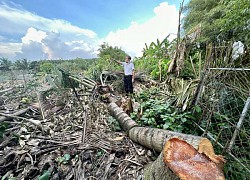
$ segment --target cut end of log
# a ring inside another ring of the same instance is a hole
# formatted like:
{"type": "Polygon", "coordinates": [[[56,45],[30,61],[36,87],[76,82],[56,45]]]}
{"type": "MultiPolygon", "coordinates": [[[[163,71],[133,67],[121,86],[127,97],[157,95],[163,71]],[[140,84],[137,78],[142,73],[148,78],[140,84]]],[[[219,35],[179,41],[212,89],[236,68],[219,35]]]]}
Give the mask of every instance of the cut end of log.
{"type": "MultiPolygon", "coordinates": [[[[196,150],[193,146],[184,141],[177,138],[173,138],[169,140],[168,140],[165,145],[163,151],[163,160],[168,167],[181,179],[186,180],[190,179],[195,180],[224,180],[225,178],[222,170],[209,156],[205,155],[204,151],[201,153],[196,150]]],[[[206,147],[210,146],[209,143],[212,145],[210,141],[208,140],[209,141],[204,141],[202,146],[200,147],[206,147]]],[[[211,152],[210,153],[211,157],[215,157],[211,155],[213,153],[214,156],[213,146],[210,147],[209,147],[211,152]]]]}
{"type": "Polygon", "coordinates": [[[201,140],[198,148],[198,152],[202,154],[204,154],[211,160],[221,169],[223,169],[223,167],[226,161],[223,156],[219,155],[216,155],[213,148],[212,143],[207,139],[205,138],[201,140]]]}

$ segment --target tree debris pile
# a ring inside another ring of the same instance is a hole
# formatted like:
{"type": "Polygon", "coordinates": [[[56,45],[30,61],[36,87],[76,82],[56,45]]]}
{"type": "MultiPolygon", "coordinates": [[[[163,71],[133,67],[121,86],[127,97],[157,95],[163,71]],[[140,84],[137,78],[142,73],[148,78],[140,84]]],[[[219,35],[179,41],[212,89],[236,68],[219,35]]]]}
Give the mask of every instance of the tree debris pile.
{"type": "Polygon", "coordinates": [[[100,179],[142,179],[143,166],[155,159],[152,151],[134,143],[124,134],[113,130],[119,129],[116,121],[109,116],[105,105],[93,96],[82,95],[77,88],[77,98],[71,89],[59,90],[54,90],[47,87],[39,87],[41,93],[37,93],[37,88],[31,88],[23,85],[21,81],[15,85],[21,84],[16,88],[11,88],[9,82],[2,83],[0,91],[0,137],[0,178],[5,179],[100,179]]]}

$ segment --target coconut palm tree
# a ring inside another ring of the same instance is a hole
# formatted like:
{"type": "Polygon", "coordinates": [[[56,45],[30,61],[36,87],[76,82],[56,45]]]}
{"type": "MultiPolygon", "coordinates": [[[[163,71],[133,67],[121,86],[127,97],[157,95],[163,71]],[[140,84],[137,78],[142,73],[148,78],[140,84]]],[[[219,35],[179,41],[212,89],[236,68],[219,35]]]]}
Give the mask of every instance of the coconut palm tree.
{"type": "Polygon", "coordinates": [[[9,60],[7,59],[9,58],[5,58],[4,57],[0,58],[0,66],[3,71],[10,71],[10,67],[12,64],[13,63],[9,60]]]}
{"type": "Polygon", "coordinates": [[[22,71],[22,75],[26,86],[25,71],[27,71],[29,67],[29,63],[30,64],[27,59],[23,58],[24,59],[19,60],[18,59],[15,63],[16,68],[22,71]]]}

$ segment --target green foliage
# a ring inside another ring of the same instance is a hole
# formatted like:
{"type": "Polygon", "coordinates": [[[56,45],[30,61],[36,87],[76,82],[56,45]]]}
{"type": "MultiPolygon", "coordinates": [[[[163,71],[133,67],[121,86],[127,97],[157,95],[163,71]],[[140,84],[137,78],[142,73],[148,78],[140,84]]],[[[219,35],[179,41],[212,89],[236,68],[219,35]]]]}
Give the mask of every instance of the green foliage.
{"type": "Polygon", "coordinates": [[[38,86],[39,88],[40,84],[37,79],[35,81],[31,81],[27,82],[26,89],[29,90],[36,90],[38,86]]]}
{"type": "Polygon", "coordinates": [[[3,138],[3,136],[5,132],[5,131],[8,127],[8,124],[4,122],[1,122],[0,125],[0,138],[3,138]]]}
{"type": "Polygon", "coordinates": [[[38,177],[38,180],[49,180],[50,174],[51,176],[51,172],[47,170],[45,171],[44,171],[42,175],[38,177]]]}
{"type": "Polygon", "coordinates": [[[52,71],[54,68],[53,64],[48,62],[43,62],[45,63],[40,64],[39,68],[40,70],[41,71],[49,74],[53,72],[52,71]]]}
{"type": "MultiPolygon", "coordinates": [[[[226,162],[224,169],[224,173],[228,176],[226,177],[231,177],[228,179],[234,179],[232,180],[237,179],[242,180],[249,179],[247,178],[249,173],[238,163],[230,157],[228,155],[227,160],[227,164],[226,162]]],[[[238,159],[242,162],[244,162],[244,159],[242,158],[238,159]]]]}
{"type": "Polygon", "coordinates": [[[102,156],[105,152],[103,149],[102,149],[98,150],[98,152],[96,154],[96,155],[98,158],[102,156]]]}
{"type": "Polygon", "coordinates": [[[99,51],[99,55],[98,53],[99,58],[95,61],[94,65],[88,70],[88,75],[92,76],[92,78],[96,80],[99,79],[101,72],[105,70],[110,71],[112,71],[121,70],[121,66],[118,65],[118,64],[111,60],[112,59],[123,61],[127,55],[124,51],[117,47],[113,47],[107,44],[108,43],[104,43],[100,46],[99,51]]]}
{"type": "Polygon", "coordinates": [[[108,123],[112,130],[115,131],[121,131],[121,128],[119,123],[116,119],[111,116],[108,118],[108,123]]]}
{"type": "Polygon", "coordinates": [[[29,67],[29,63],[27,59],[20,59],[22,60],[17,60],[15,63],[16,68],[20,70],[27,70],[29,67]]]}
{"type": "Polygon", "coordinates": [[[0,57],[0,66],[2,69],[2,70],[6,71],[10,71],[10,66],[11,68],[12,63],[9,59],[8,61],[8,58],[6,58],[2,57],[1,59],[0,57]]]}
{"type": "Polygon", "coordinates": [[[113,47],[104,42],[100,47],[98,50],[99,52],[98,56],[101,58],[103,58],[107,57],[112,58],[117,60],[121,60],[125,59],[126,55],[127,55],[124,51],[117,47],[118,46],[113,47]]]}
{"type": "Polygon", "coordinates": [[[228,40],[236,41],[240,40],[241,41],[245,44],[249,46],[250,44],[250,36],[249,32],[250,28],[250,10],[249,6],[250,2],[249,0],[234,0],[226,1],[224,0],[222,4],[222,5],[226,10],[223,17],[222,17],[220,22],[218,23],[221,28],[220,34],[221,36],[225,35],[228,40]]]}
{"type": "Polygon", "coordinates": [[[204,59],[202,62],[202,50],[198,49],[192,47],[191,53],[190,51],[188,55],[188,56],[184,63],[184,66],[181,72],[180,73],[179,77],[185,79],[199,79],[201,75],[204,63],[204,59]]]}
{"type": "MultiPolygon", "coordinates": [[[[139,102],[144,102],[150,100],[152,96],[156,98],[159,93],[160,90],[159,89],[155,87],[150,87],[152,88],[143,91],[135,96],[136,101],[139,102]]],[[[162,98],[161,96],[160,98],[162,98]]]]}
{"type": "Polygon", "coordinates": [[[157,42],[156,43],[152,42],[149,47],[147,44],[145,44],[145,48],[143,50],[143,56],[140,58],[136,58],[134,62],[134,63],[136,67],[139,71],[143,71],[151,75],[152,78],[155,79],[162,80],[166,75],[167,70],[170,63],[170,56],[168,52],[169,51],[170,43],[167,39],[167,38],[160,42],[157,38],[157,42]]]}
{"type": "Polygon", "coordinates": [[[74,72],[79,71],[78,66],[77,64],[72,61],[65,61],[57,65],[57,67],[61,67],[60,68],[65,70],[69,72],[74,72]]]}
{"type": "Polygon", "coordinates": [[[62,87],[67,88],[79,87],[79,82],[71,78],[68,77],[71,76],[70,73],[67,72],[59,68],[58,69],[61,73],[59,80],[60,79],[61,79],[61,83],[62,87]]]}
{"type": "Polygon", "coordinates": [[[202,29],[202,33],[201,40],[203,42],[210,41],[215,41],[217,37],[220,28],[216,22],[215,21],[220,18],[221,18],[223,14],[225,9],[221,8],[220,7],[220,1],[216,0],[209,0],[203,1],[201,4],[200,0],[191,0],[187,5],[185,8],[187,14],[185,18],[184,19],[184,29],[186,34],[193,31],[193,28],[195,28],[199,25],[202,29]]]}
{"type": "Polygon", "coordinates": [[[3,176],[2,176],[1,180],[19,180],[16,178],[11,176],[14,174],[9,175],[9,173],[7,173],[3,176]]]}
{"type": "Polygon", "coordinates": [[[71,157],[70,154],[65,154],[61,157],[58,157],[57,156],[56,161],[59,165],[62,164],[67,164],[69,161],[71,157]]]}
{"type": "Polygon", "coordinates": [[[30,69],[37,71],[38,71],[39,67],[39,62],[37,61],[33,61],[31,62],[30,63],[30,67],[29,65],[30,69]]]}
{"type": "Polygon", "coordinates": [[[77,66],[73,67],[75,68],[75,70],[83,71],[87,71],[93,64],[96,60],[97,59],[87,59],[77,58],[73,60],[72,59],[72,63],[77,66]]]}
{"type": "Polygon", "coordinates": [[[51,63],[53,66],[54,67],[58,67],[72,73],[85,73],[96,61],[96,59],[89,59],[75,58],[77,59],[62,60],[64,59],[56,60],[47,60],[39,61],[39,69],[44,72],[48,71],[50,73],[55,69],[51,67],[51,63]],[[44,66],[43,68],[43,64],[46,64],[45,68],[44,66]],[[42,70],[41,68],[42,65],[42,70]]]}
{"type": "Polygon", "coordinates": [[[191,122],[194,118],[190,112],[183,112],[177,111],[179,110],[172,106],[171,107],[170,103],[158,100],[152,100],[152,99],[142,103],[141,105],[143,109],[143,114],[138,120],[135,113],[131,115],[132,118],[136,120],[139,124],[147,126],[160,128],[169,130],[177,132],[186,132],[184,133],[190,132],[189,126],[190,128],[192,124],[191,122]]]}
{"type": "Polygon", "coordinates": [[[186,14],[184,21],[184,29],[186,34],[192,33],[193,29],[199,26],[201,27],[201,34],[200,41],[205,43],[210,42],[236,41],[240,40],[245,44],[249,44],[250,40],[249,29],[249,21],[250,17],[249,0],[229,0],[231,1],[225,0],[207,0],[202,2],[202,4],[200,0],[190,0],[186,7],[185,6],[186,14]]]}

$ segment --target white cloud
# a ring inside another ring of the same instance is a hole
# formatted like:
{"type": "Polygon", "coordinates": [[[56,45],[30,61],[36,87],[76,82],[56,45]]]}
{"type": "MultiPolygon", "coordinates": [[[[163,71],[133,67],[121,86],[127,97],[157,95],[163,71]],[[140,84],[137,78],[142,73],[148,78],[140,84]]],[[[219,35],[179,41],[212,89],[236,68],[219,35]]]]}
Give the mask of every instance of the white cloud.
{"type": "Polygon", "coordinates": [[[69,59],[78,57],[89,58],[94,57],[97,55],[94,53],[96,49],[96,46],[90,45],[86,42],[83,40],[66,42],[61,39],[61,34],[58,32],[52,32],[54,31],[47,32],[41,31],[34,28],[29,28],[25,36],[22,38],[21,49],[20,51],[16,53],[15,59],[26,58],[30,60],[53,59],[58,59],[62,58],[65,59],[69,59]]]}
{"type": "Polygon", "coordinates": [[[9,39],[7,42],[7,38],[3,36],[0,36],[0,47],[2,47],[0,51],[0,57],[8,57],[13,59],[26,58],[30,60],[37,60],[46,58],[53,59],[57,59],[61,58],[65,59],[78,57],[89,58],[96,57],[96,53],[93,53],[96,51],[98,40],[97,35],[94,31],[87,29],[83,29],[73,25],[69,22],[59,19],[48,19],[37,15],[27,11],[19,7],[14,5],[13,3],[11,7],[7,4],[0,4],[0,21],[1,23],[0,34],[6,34],[11,37],[14,36],[22,37],[20,43],[11,44],[9,39]]]}
{"type": "Polygon", "coordinates": [[[14,53],[18,52],[21,52],[21,44],[19,43],[4,43],[0,42],[0,57],[6,57],[11,59],[15,59],[14,58],[16,54],[14,53]]]}
{"type": "Polygon", "coordinates": [[[140,24],[134,21],[130,23],[132,24],[126,29],[119,29],[114,32],[110,32],[106,38],[105,41],[111,45],[120,47],[128,53],[134,56],[141,56],[143,47],[145,47],[145,43],[150,44],[148,43],[155,42],[157,38],[161,41],[165,38],[168,34],[177,32],[178,20],[178,11],[174,5],[170,5],[165,1],[158,6],[154,8],[155,16],[144,23],[140,24]]]}
{"type": "Polygon", "coordinates": [[[22,39],[22,42],[25,43],[30,43],[31,41],[40,42],[41,44],[42,39],[43,39],[47,36],[46,33],[47,32],[37,30],[34,28],[29,28],[27,33],[26,34],[22,39]]]}
{"type": "Polygon", "coordinates": [[[61,58],[66,59],[79,57],[86,58],[96,57],[98,46],[102,42],[107,42],[111,45],[120,47],[132,56],[140,56],[145,43],[149,44],[157,39],[162,40],[170,33],[176,33],[178,20],[178,11],[174,5],[170,5],[166,2],[165,2],[154,8],[155,16],[145,22],[140,24],[136,21],[132,21],[129,27],[125,29],[119,29],[109,33],[105,39],[98,39],[97,35],[94,31],[87,29],[83,29],[73,25],[69,22],[59,19],[48,19],[27,11],[13,4],[11,6],[7,4],[0,4],[0,20],[1,24],[0,33],[0,57],[8,57],[12,59],[27,58],[28,60],[51,59],[57,59],[61,58]],[[6,40],[6,34],[10,37],[19,36],[19,43],[15,40],[6,40]]]}

